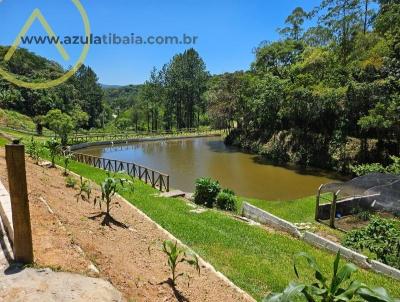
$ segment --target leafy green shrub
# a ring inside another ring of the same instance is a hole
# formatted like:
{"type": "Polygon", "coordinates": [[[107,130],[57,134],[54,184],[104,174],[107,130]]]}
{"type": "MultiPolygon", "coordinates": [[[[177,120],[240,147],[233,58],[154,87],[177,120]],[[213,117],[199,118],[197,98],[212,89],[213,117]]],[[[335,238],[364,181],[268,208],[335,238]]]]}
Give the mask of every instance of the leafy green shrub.
{"type": "Polygon", "coordinates": [[[309,267],[314,271],[316,282],[310,285],[293,282],[281,293],[273,293],[264,298],[263,302],[283,302],[304,301],[313,302],[317,301],[326,302],[366,301],[369,302],[398,302],[399,300],[393,299],[389,296],[385,289],[382,288],[372,289],[359,281],[355,280],[351,280],[351,276],[357,269],[354,264],[347,263],[343,267],[339,268],[340,258],[340,250],[333,264],[333,276],[330,280],[323,274],[314,258],[304,253],[298,254],[295,259],[294,270],[298,279],[299,277],[297,266],[297,260],[304,257],[309,267]]]}
{"type": "Polygon", "coordinates": [[[75,187],[77,183],[77,181],[72,177],[67,177],[66,180],[66,187],[71,188],[75,188],[75,187]]]}
{"type": "Polygon", "coordinates": [[[353,215],[355,215],[358,220],[363,221],[370,221],[373,215],[371,211],[370,210],[366,210],[358,206],[351,211],[353,215]]]}
{"type": "Polygon", "coordinates": [[[352,172],[358,176],[361,176],[366,175],[372,173],[385,173],[386,171],[385,167],[382,165],[378,163],[373,163],[371,164],[366,164],[354,166],[351,166],[351,168],[352,172]]]}
{"type": "Polygon", "coordinates": [[[232,189],[226,188],[222,190],[222,192],[232,195],[236,196],[234,195],[236,195],[234,191],[232,189]]]}
{"type": "Polygon", "coordinates": [[[175,287],[176,283],[176,279],[184,275],[184,273],[177,274],[177,267],[179,263],[185,262],[192,266],[196,268],[199,274],[200,272],[200,268],[197,256],[192,253],[188,250],[184,248],[178,247],[177,242],[173,243],[170,239],[163,242],[162,251],[167,255],[168,259],[168,266],[170,267],[172,276],[172,282],[175,287]]]}
{"type": "Polygon", "coordinates": [[[218,194],[216,200],[216,207],[222,210],[232,211],[236,211],[237,208],[236,203],[237,205],[237,200],[234,194],[231,194],[232,192],[228,190],[228,191],[223,190],[223,191],[218,194]]]}
{"type": "Polygon", "coordinates": [[[361,221],[370,221],[372,216],[371,212],[367,210],[363,210],[365,211],[359,211],[361,212],[357,213],[356,217],[361,221]]]}
{"type": "Polygon", "coordinates": [[[218,194],[221,190],[221,188],[218,182],[213,180],[210,178],[200,178],[196,180],[196,187],[194,196],[194,200],[196,204],[200,205],[204,205],[210,208],[212,208],[216,201],[216,198],[218,194]]]}
{"type": "Polygon", "coordinates": [[[376,255],[377,259],[382,262],[389,265],[400,269],[400,228],[393,222],[387,219],[383,219],[375,216],[371,221],[368,226],[362,229],[352,231],[347,234],[343,242],[344,245],[350,248],[361,251],[365,249],[376,255]]]}
{"type": "Polygon", "coordinates": [[[390,159],[392,160],[392,164],[389,165],[385,167],[381,164],[377,163],[358,165],[356,166],[351,166],[351,170],[358,176],[361,176],[372,173],[389,173],[399,175],[400,173],[400,157],[391,156],[390,159]]]}

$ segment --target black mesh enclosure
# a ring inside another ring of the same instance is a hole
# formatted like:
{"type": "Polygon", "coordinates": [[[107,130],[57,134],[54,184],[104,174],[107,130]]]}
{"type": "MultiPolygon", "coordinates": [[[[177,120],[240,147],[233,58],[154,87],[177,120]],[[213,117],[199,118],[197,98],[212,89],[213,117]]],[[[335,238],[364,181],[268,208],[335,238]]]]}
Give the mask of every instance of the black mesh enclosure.
{"type": "Polygon", "coordinates": [[[321,194],[328,193],[337,193],[339,190],[338,199],[341,200],[352,198],[357,198],[359,201],[359,205],[377,210],[381,210],[399,214],[400,212],[400,176],[396,175],[379,173],[373,173],[367,175],[358,177],[343,183],[333,183],[322,186],[321,190],[321,194]]]}

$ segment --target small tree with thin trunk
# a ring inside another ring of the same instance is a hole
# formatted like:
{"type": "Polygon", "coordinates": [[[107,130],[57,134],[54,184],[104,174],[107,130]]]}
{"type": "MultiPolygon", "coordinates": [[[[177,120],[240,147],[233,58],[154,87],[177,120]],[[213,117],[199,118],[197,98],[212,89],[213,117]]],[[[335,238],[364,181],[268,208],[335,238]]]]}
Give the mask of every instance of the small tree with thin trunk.
{"type": "Polygon", "coordinates": [[[55,110],[50,110],[44,118],[44,120],[49,129],[50,129],[55,132],[60,139],[63,146],[66,146],[68,143],[68,137],[71,132],[75,127],[75,124],[73,120],[69,115],[64,113],[57,109],[53,109],[55,110]]]}
{"type": "Polygon", "coordinates": [[[51,167],[55,167],[55,159],[60,150],[60,143],[56,140],[53,138],[49,139],[51,140],[46,141],[45,146],[48,149],[51,160],[51,167]]]}

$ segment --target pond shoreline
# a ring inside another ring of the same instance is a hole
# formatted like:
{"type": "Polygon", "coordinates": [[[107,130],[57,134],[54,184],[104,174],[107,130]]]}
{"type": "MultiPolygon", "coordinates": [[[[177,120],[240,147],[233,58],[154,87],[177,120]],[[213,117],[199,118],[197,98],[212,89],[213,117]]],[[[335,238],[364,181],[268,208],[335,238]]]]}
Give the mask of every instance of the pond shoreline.
{"type": "Polygon", "coordinates": [[[203,136],[192,136],[165,138],[134,139],[131,143],[116,144],[93,143],[78,146],[81,147],[90,146],[79,152],[92,156],[125,162],[134,162],[154,170],[160,171],[171,176],[171,188],[176,188],[186,192],[193,192],[196,178],[209,177],[219,181],[222,187],[233,189],[239,196],[245,196],[263,200],[289,200],[296,199],[306,196],[315,195],[318,188],[321,184],[339,181],[336,177],[326,171],[300,171],[291,167],[274,166],[268,163],[262,163],[258,160],[256,155],[246,153],[237,148],[226,146],[220,136],[201,135],[203,136]]]}
{"type": "Polygon", "coordinates": [[[152,142],[161,141],[176,140],[189,139],[198,138],[217,137],[221,137],[221,134],[203,134],[199,135],[182,136],[172,137],[155,137],[135,138],[112,141],[90,142],[83,143],[71,145],[70,148],[71,151],[75,151],[91,147],[104,146],[109,146],[125,144],[133,143],[146,142],[152,142]]]}

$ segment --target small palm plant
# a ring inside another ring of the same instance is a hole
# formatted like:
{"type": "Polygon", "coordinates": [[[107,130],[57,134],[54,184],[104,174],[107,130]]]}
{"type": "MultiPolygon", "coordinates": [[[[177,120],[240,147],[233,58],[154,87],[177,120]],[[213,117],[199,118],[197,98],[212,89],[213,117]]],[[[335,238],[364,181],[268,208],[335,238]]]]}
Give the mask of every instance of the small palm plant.
{"type": "Polygon", "coordinates": [[[178,247],[177,242],[173,242],[169,240],[163,241],[162,250],[168,257],[168,265],[171,270],[172,277],[171,281],[173,286],[176,286],[176,279],[184,275],[184,273],[177,274],[177,267],[179,263],[185,262],[194,267],[200,275],[200,268],[197,256],[192,253],[184,248],[178,247]]]}
{"type": "Polygon", "coordinates": [[[51,167],[55,167],[55,159],[59,152],[60,146],[60,144],[56,139],[52,138],[50,140],[46,141],[45,146],[48,149],[51,160],[51,167]]]}
{"type": "Polygon", "coordinates": [[[318,301],[323,302],[339,302],[356,301],[379,302],[400,302],[400,300],[392,299],[384,288],[371,289],[359,281],[355,280],[348,282],[351,278],[351,276],[357,269],[355,265],[348,263],[339,269],[340,255],[339,250],[333,265],[333,276],[330,280],[323,274],[314,258],[305,253],[301,253],[296,256],[294,266],[295,275],[299,278],[297,266],[297,261],[301,258],[305,258],[309,266],[315,273],[316,282],[310,285],[293,282],[281,293],[275,294],[271,294],[264,299],[263,302],[284,302],[301,301],[314,302],[318,301]]]}

